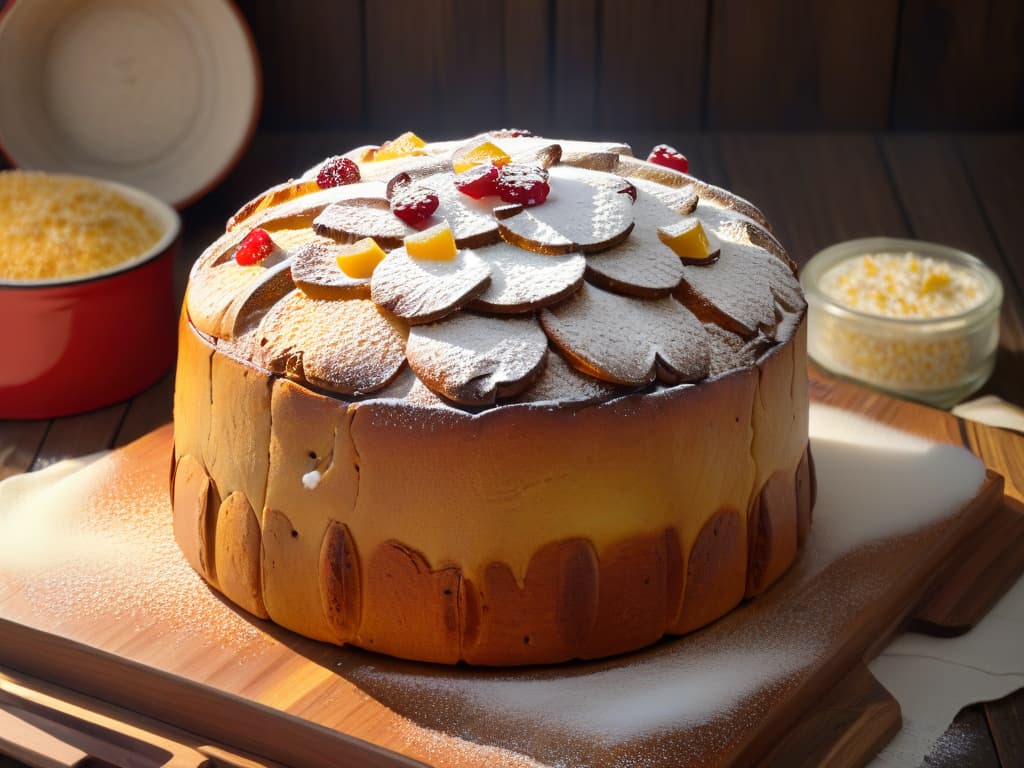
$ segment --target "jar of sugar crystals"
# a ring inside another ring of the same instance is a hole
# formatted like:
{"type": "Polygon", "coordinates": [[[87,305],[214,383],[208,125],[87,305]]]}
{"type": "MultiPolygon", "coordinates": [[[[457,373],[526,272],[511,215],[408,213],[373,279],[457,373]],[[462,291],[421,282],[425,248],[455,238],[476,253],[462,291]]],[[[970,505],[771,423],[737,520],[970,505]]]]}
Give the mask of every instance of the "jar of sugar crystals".
{"type": "Polygon", "coordinates": [[[897,395],[946,409],[981,387],[993,371],[998,344],[999,314],[1003,293],[999,278],[973,255],[942,245],[919,241],[888,238],[868,238],[839,243],[819,252],[804,268],[801,278],[808,300],[808,352],[813,361],[833,374],[856,380],[897,395]]]}

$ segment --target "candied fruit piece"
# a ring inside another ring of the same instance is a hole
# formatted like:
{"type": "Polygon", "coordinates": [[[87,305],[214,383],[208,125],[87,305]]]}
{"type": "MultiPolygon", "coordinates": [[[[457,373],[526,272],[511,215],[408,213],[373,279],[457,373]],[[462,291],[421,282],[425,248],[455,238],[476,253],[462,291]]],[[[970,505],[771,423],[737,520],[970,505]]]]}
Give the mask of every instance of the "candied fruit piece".
{"type": "Polygon", "coordinates": [[[327,159],[319,170],[316,179],[318,186],[323,189],[359,182],[361,178],[359,169],[355,162],[348,158],[337,156],[327,159]]]}
{"type": "Polygon", "coordinates": [[[659,144],[652,149],[646,161],[684,173],[688,172],[688,160],[684,155],[674,148],[665,144],[659,144]]]}
{"type": "Polygon", "coordinates": [[[658,228],[658,235],[660,240],[671,248],[680,258],[691,261],[703,262],[712,256],[709,240],[700,221],[692,216],[670,225],[658,228]]]}
{"type": "Polygon", "coordinates": [[[928,274],[922,285],[921,293],[926,294],[940,289],[950,284],[950,276],[948,272],[935,271],[928,274]]]}
{"type": "Polygon", "coordinates": [[[425,145],[425,141],[412,132],[405,132],[398,137],[381,145],[375,152],[373,157],[374,161],[388,160],[413,155],[423,154],[422,149],[425,145]]]}
{"type": "Polygon", "coordinates": [[[498,193],[504,202],[521,204],[525,206],[535,206],[545,201],[550,191],[548,180],[549,176],[546,170],[538,166],[511,163],[501,167],[498,179],[498,193]]]}
{"type": "Polygon", "coordinates": [[[453,181],[459,191],[475,199],[499,194],[498,183],[500,168],[494,165],[487,164],[476,166],[458,174],[453,181]]]}
{"type": "Polygon", "coordinates": [[[455,259],[457,249],[452,231],[447,221],[442,223],[418,233],[405,237],[404,242],[406,250],[409,256],[416,259],[441,261],[455,259]]]}
{"type": "Polygon", "coordinates": [[[235,255],[235,259],[238,264],[244,266],[254,265],[262,261],[273,252],[275,245],[268,232],[261,228],[255,228],[243,239],[235,255]]]}
{"type": "Polygon", "coordinates": [[[394,191],[390,202],[392,213],[408,224],[413,226],[426,220],[436,211],[439,205],[439,199],[436,193],[426,187],[410,186],[401,187],[394,191]]]}
{"type": "Polygon", "coordinates": [[[453,166],[456,173],[461,173],[481,164],[490,163],[496,166],[501,166],[511,162],[511,157],[498,147],[489,141],[484,142],[471,149],[453,161],[453,166]]]}
{"type": "Polygon", "coordinates": [[[337,257],[338,266],[344,273],[350,277],[359,279],[371,277],[375,268],[385,257],[385,253],[373,238],[367,237],[350,244],[341,247],[341,251],[337,257]]]}

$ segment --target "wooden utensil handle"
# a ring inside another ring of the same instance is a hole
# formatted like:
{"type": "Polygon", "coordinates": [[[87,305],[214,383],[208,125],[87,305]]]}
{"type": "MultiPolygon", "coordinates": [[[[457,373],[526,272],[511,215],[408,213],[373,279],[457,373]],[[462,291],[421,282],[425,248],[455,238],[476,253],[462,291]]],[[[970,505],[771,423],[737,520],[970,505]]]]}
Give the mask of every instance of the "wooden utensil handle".
{"type": "Polygon", "coordinates": [[[79,768],[90,755],[45,731],[17,714],[17,710],[11,711],[0,707],[0,754],[8,755],[37,768],[79,768]]]}

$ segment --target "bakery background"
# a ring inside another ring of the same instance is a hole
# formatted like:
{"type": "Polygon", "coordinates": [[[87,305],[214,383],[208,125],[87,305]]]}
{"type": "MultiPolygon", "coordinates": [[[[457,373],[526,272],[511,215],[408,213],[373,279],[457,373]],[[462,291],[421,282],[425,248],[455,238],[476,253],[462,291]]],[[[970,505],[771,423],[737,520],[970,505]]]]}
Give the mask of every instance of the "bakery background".
{"type": "MultiPolygon", "coordinates": [[[[429,140],[507,124],[549,134],[622,138],[643,156],[654,143],[669,142],[689,155],[694,173],[758,201],[799,263],[837,240],[880,234],[926,238],[975,252],[999,274],[1007,290],[996,373],[984,391],[1024,404],[1024,262],[1017,241],[1017,209],[1024,196],[1024,58],[1024,6],[1016,0],[897,0],[816,2],[812,0],[690,0],[675,2],[596,0],[511,0],[489,2],[412,0],[315,0],[286,4],[262,0],[237,2],[262,66],[262,100],[250,142],[222,180],[183,209],[183,240],[174,280],[179,301],[189,265],[243,200],[331,154],[413,130],[429,140]]],[[[166,419],[173,383],[168,378],[130,402],[52,422],[0,423],[0,478],[83,452],[123,444],[166,419]]],[[[952,753],[934,755],[929,764],[955,765],[968,748],[980,764],[999,765],[999,749],[1018,722],[1024,697],[1020,692],[998,704],[966,708],[944,738],[952,753]]]]}

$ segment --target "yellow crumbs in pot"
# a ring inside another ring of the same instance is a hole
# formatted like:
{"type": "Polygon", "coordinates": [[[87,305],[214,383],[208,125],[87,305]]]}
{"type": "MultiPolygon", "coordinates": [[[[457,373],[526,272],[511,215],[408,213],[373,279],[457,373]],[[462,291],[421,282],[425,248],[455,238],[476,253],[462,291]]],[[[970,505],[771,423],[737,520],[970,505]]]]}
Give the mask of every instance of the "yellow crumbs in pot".
{"type": "Polygon", "coordinates": [[[91,179],[34,172],[0,171],[0,280],[14,281],[80,277],[106,270],[140,255],[153,246],[161,236],[161,228],[149,213],[106,185],[91,179]]]}

